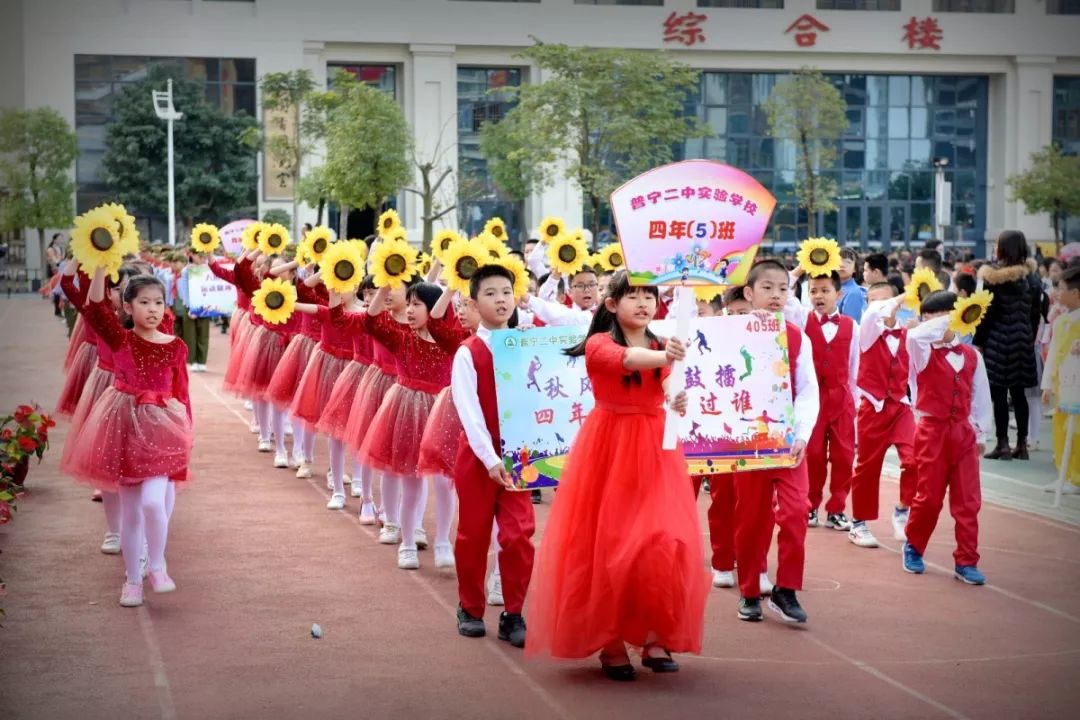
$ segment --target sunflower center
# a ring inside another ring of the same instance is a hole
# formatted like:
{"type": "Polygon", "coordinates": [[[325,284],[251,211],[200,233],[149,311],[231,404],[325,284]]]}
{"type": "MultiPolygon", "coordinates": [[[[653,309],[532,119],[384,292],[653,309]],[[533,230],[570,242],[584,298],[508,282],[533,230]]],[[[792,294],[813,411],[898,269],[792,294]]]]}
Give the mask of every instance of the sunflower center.
{"type": "Polygon", "coordinates": [[[116,222],[117,226],[117,232],[119,238],[123,239],[124,235],[124,225],[121,221],[117,220],[116,222]]]}
{"type": "Polygon", "coordinates": [[[829,259],[829,251],[819,248],[810,251],[809,258],[810,262],[815,265],[823,265],[827,263],[829,259]]]}
{"type": "Polygon", "coordinates": [[[444,238],[440,243],[440,251],[444,251],[448,249],[452,241],[452,238],[444,238]]]}
{"type": "Polygon", "coordinates": [[[493,236],[500,239],[503,235],[503,230],[501,226],[496,225],[492,228],[491,232],[493,236]]]}
{"type": "Polygon", "coordinates": [[[208,232],[204,232],[200,233],[199,238],[200,243],[205,244],[210,244],[211,240],[211,236],[208,232]]]}
{"type": "Polygon", "coordinates": [[[393,254],[386,258],[384,265],[386,272],[392,276],[396,276],[404,273],[407,267],[407,261],[401,254],[393,254]]]}
{"type": "Polygon", "coordinates": [[[976,305],[972,305],[967,307],[962,311],[960,316],[962,321],[967,324],[975,323],[982,315],[982,309],[976,305]]]}
{"type": "Polygon", "coordinates": [[[392,218],[387,218],[383,220],[382,226],[386,230],[390,230],[393,226],[393,222],[392,218]]]}
{"type": "Polygon", "coordinates": [[[340,260],[335,263],[333,270],[334,275],[338,280],[347,281],[353,278],[356,272],[356,268],[352,262],[347,260],[340,260]]]}
{"type": "Polygon", "coordinates": [[[113,247],[114,242],[113,238],[109,231],[102,227],[97,227],[92,230],[90,234],[90,241],[94,248],[99,251],[106,251],[113,247]]]}
{"type": "Polygon", "coordinates": [[[283,293],[279,291],[268,292],[265,298],[265,304],[269,309],[274,310],[282,308],[285,303],[285,297],[283,293]]]}
{"type": "Polygon", "coordinates": [[[326,251],[327,243],[326,239],[322,238],[318,238],[312,243],[312,248],[315,253],[321,254],[326,251]]]}
{"type": "Polygon", "coordinates": [[[459,259],[455,264],[455,270],[459,277],[465,279],[469,279],[475,274],[479,267],[479,265],[475,258],[468,256],[459,259]]]}
{"type": "Polygon", "coordinates": [[[921,300],[925,298],[931,292],[930,287],[928,283],[922,283],[917,287],[918,298],[921,300]]]}
{"type": "Polygon", "coordinates": [[[557,225],[553,224],[549,224],[545,229],[545,233],[548,237],[552,238],[556,237],[559,233],[559,229],[557,225]]]}
{"type": "Polygon", "coordinates": [[[565,245],[560,247],[557,254],[559,258],[562,262],[569,263],[576,260],[578,252],[572,245],[565,245]]]}
{"type": "Polygon", "coordinates": [[[623,256],[619,253],[613,253],[610,257],[610,265],[617,267],[623,265],[623,256]]]}
{"type": "Polygon", "coordinates": [[[282,236],[276,233],[273,233],[268,236],[267,243],[271,248],[278,248],[283,244],[283,240],[282,236]]]}
{"type": "Polygon", "coordinates": [[[489,249],[489,255],[493,258],[497,259],[501,257],[501,255],[499,251],[494,249],[489,249]]]}

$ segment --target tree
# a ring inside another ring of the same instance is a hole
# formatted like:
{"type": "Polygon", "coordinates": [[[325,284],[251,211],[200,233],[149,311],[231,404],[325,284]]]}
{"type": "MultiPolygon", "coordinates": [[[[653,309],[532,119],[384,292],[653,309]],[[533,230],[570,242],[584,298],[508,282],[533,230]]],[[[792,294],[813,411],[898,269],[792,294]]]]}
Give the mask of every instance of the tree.
{"type": "Polygon", "coordinates": [[[848,127],[846,113],[847,105],[838,89],[834,86],[816,69],[804,67],[778,81],[764,105],[768,117],[769,135],[795,143],[797,152],[795,193],[800,207],[807,209],[810,236],[817,235],[817,214],[819,210],[828,212],[836,209],[833,199],[838,191],[833,178],[821,174],[821,170],[831,168],[835,162],[837,142],[848,127]]]}
{"type": "Polygon", "coordinates": [[[1029,213],[1050,212],[1055,242],[1059,248],[1062,241],[1059,228],[1060,218],[1072,215],[1080,215],[1080,157],[1064,155],[1056,142],[1031,155],[1031,168],[1010,177],[1006,180],[1013,193],[1013,201],[1022,201],[1029,213]]]}
{"type": "Polygon", "coordinates": [[[329,110],[326,121],[326,162],[323,168],[323,177],[331,199],[354,208],[378,208],[388,197],[409,181],[412,171],[409,155],[411,144],[410,130],[399,105],[386,93],[360,82],[347,73],[339,72],[334,80],[335,105],[329,110]]]}
{"type": "Polygon", "coordinates": [[[708,134],[698,119],[684,115],[685,103],[698,85],[698,72],[662,53],[609,49],[572,48],[561,44],[536,43],[521,55],[536,64],[546,78],[543,82],[498,89],[516,97],[518,103],[498,122],[483,125],[480,149],[490,162],[493,179],[510,197],[520,197],[553,182],[558,162],[564,164],[566,178],[577,183],[588,201],[593,232],[598,233],[601,206],[619,184],[644,171],[672,160],[673,147],[689,138],[708,134]]]}
{"type": "Polygon", "coordinates": [[[30,227],[38,231],[41,263],[45,265],[46,229],[50,227],[70,227],[73,220],[75,186],[69,173],[78,153],[76,135],[62,116],[50,107],[27,110],[6,109],[0,112],[0,180],[8,195],[0,209],[0,226],[6,231],[30,227]]]}
{"type": "Polygon", "coordinates": [[[174,123],[174,162],[176,211],[184,226],[190,227],[196,219],[217,223],[237,209],[256,205],[257,174],[253,149],[241,140],[257,123],[243,111],[229,117],[206,102],[202,85],[184,78],[182,70],[174,66],[159,66],[151,69],[146,78],[125,88],[113,103],[114,120],[106,129],[106,150],[102,164],[104,180],[128,208],[138,214],[167,214],[167,124],[156,117],[151,97],[152,90],[163,90],[167,79],[173,79],[173,103],[184,118],[174,123]]]}
{"type": "Polygon", "coordinates": [[[434,236],[434,223],[455,210],[460,200],[458,193],[452,192],[454,181],[453,167],[443,164],[444,153],[453,147],[443,148],[442,144],[447,125],[456,118],[452,116],[443,126],[436,145],[429,158],[422,158],[413,152],[412,163],[420,182],[419,188],[405,187],[405,192],[410,192],[418,197],[421,205],[420,219],[422,226],[422,249],[429,253],[434,236]]]}
{"type": "MultiPolygon", "coordinates": [[[[288,211],[280,208],[270,208],[263,214],[262,222],[270,224],[279,224],[285,227],[289,227],[291,223],[291,218],[288,211]]],[[[299,235],[294,235],[298,242],[299,235]]]]}

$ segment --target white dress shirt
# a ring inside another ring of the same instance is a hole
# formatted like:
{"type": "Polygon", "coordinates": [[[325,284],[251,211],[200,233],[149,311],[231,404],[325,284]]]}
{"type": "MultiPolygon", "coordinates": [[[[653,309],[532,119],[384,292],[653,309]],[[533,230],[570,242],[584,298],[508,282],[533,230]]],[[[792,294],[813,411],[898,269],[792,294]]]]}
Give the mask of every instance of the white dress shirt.
{"type": "Polygon", "coordinates": [[[572,326],[589,325],[593,317],[593,310],[581,310],[576,305],[569,307],[555,301],[547,300],[534,296],[529,296],[529,310],[547,325],[556,326],[572,326]]]}
{"type": "Polygon", "coordinates": [[[802,340],[797,360],[795,377],[794,416],[794,431],[796,439],[808,443],[818,418],[820,407],[819,389],[814,365],[812,348],[808,337],[800,330],[802,340]]]}
{"type": "MultiPolygon", "coordinates": [[[[962,344],[958,336],[948,343],[942,341],[949,324],[950,315],[943,315],[926,321],[907,331],[907,347],[910,362],[909,381],[912,403],[917,405],[917,375],[925,369],[929,362],[933,348],[939,347],[951,348],[962,344]]],[[[977,442],[984,443],[993,437],[993,413],[988,380],[982,354],[975,350],[976,364],[973,380],[971,411],[969,421],[976,434],[977,442]]],[[[957,373],[965,367],[965,355],[950,353],[946,359],[957,373]]]]}
{"type": "Polygon", "coordinates": [[[528,269],[531,270],[536,278],[540,278],[549,272],[546,257],[548,246],[542,242],[538,242],[534,247],[526,259],[528,269]]]}
{"type": "MultiPolygon", "coordinates": [[[[887,329],[895,329],[900,326],[898,320],[892,328],[886,326],[885,319],[891,315],[894,307],[902,303],[905,296],[901,296],[869,303],[859,324],[859,347],[861,352],[867,352],[887,329]]],[[[877,398],[862,388],[858,388],[857,398],[862,397],[868,400],[876,412],[880,412],[884,406],[884,400],[877,398]]],[[[897,354],[900,344],[900,337],[890,336],[885,337],[885,344],[894,358],[897,354]]],[[[900,402],[910,404],[909,398],[905,397],[900,402]]]]}
{"type": "MultiPolygon", "coordinates": [[[[785,319],[805,331],[808,322],[819,322],[823,316],[815,310],[802,306],[794,296],[789,294],[783,311],[785,319]]],[[[857,406],[859,395],[857,384],[858,366],[860,353],[859,344],[856,340],[860,333],[860,327],[858,322],[852,320],[853,326],[852,342],[849,343],[849,389],[854,402],[857,406]]],[[[839,325],[835,323],[829,323],[820,327],[827,343],[831,343],[839,329],[839,325]]],[[[839,310],[835,310],[828,317],[840,317],[839,310]]]]}
{"type": "MultiPolygon", "coordinates": [[[[471,450],[485,467],[489,468],[502,462],[501,456],[495,450],[492,438],[485,421],[478,394],[478,379],[471,352],[467,346],[463,345],[455,352],[452,365],[451,390],[452,398],[471,450]]],[[[490,348],[492,332],[480,324],[475,334],[490,348]]]]}
{"type": "Polygon", "coordinates": [[[537,292],[537,296],[542,299],[553,302],[558,302],[558,293],[559,279],[555,278],[553,274],[549,274],[544,283],[540,285],[537,292]]]}

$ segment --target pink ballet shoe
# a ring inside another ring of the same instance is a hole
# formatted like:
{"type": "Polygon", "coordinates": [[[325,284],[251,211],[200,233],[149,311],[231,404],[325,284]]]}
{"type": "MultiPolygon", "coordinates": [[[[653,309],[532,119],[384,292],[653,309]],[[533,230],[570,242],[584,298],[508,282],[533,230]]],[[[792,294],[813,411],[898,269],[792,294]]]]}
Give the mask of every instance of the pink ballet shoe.
{"type": "Polygon", "coordinates": [[[143,589],[142,584],[134,584],[125,582],[122,588],[122,592],[120,600],[120,605],[124,607],[137,607],[143,605],[143,589]]]}
{"type": "Polygon", "coordinates": [[[148,577],[151,587],[155,593],[168,593],[176,590],[175,582],[171,578],[164,569],[157,571],[150,570],[148,577]]]}

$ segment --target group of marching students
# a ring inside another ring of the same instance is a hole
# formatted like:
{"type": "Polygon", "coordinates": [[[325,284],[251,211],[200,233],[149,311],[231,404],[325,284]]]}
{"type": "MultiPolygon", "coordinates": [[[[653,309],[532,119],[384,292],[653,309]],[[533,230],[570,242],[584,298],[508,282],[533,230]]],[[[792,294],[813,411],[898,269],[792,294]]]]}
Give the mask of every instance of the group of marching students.
{"type": "MultiPolygon", "coordinates": [[[[989,391],[980,354],[961,339],[977,325],[991,299],[979,294],[961,299],[918,272],[903,295],[885,282],[873,286],[860,324],[840,314],[839,247],[821,238],[804,242],[795,274],[774,259],[755,262],[741,287],[699,292],[696,314],[784,313],[795,436],[790,467],[691,478],[681,449],[662,450],[665,405],[685,414],[686,392],[667,392],[672,365],[686,357],[683,341],[655,336],[648,324],[668,311],[669,296],[657,288],[630,284],[618,244],[592,255],[582,235],[547,217],[523,257],[507,250],[505,225],[493,219],[477,239],[440,231],[427,258],[410,246],[395,212],[386,212],[371,243],[336,239],[326,227],[313,228],[294,246],[284,226],[249,224],[235,259],[213,256],[221,241],[214,226],[198,225],[192,232],[192,251],[209,257],[211,271],[237,288],[237,310],[229,326],[230,354],[223,387],[251,404],[257,449],[300,478],[314,477],[318,435],[329,440],[328,509],[341,510],[355,497],[361,523],[380,526],[379,543],[397,546],[397,567],[415,571],[429,542],[423,523],[430,486],[435,497],[434,566],[456,571],[459,593],[456,629],[465,637],[485,636],[485,605],[503,605],[497,636],[529,654],[581,659],[599,653],[604,674],[617,681],[635,678],[627,647],[640,649],[642,666],[659,673],[679,670],[670,653],[700,653],[709,586],[739,586],[738,617],[751,622],[763,619],[761,598],[785,622],[807,622],[795,593],[802,589],[805,537],[830,480],[826,522],[863,547],[877,546],[865,523],[877,519],[881,468],[888,447],[898,448],[902,470],[895,528],[906,572],[923,573],[923,556],[948,490],[956,528],[955,575],[969,584],[983,584],[977,549],[980,447],[990,432],[989,391]],[[571,448],[534,565],[534,498],[514,484],[503,460],[490,338],[496,330],[546,325],[588,325],[586,340],[564,352],[584,358],[596,401],[571,448]],[[712,576],[705,570],[695,492],[708,480],[712,576]],[[774,527],[779,527],[775,585],[765,570],[774,527]],[[909,323],[897,319],[905,305],[918,315],[909,323]],[[806,305],[790,291],[804,280],[806,305]],[[849,487],[854,517],[843,515],[849,487]],[[523,611],[529,594],[528,646],[523,611]],[[488,554],[497,558],[489,578],[488,554]]],[[[134,221],[120,206],[110,204],[80,216],[71,235],[74,257],[61,282],[82,319],[73,338],[61,408],[72,416],[61,470],[101,491],[108,529],[101,551],[124,555],[121,606],[142,605],[144,576],[155,593],[175,591],[164,560],[176,484],[186,482],[193,436],[186,347],[171,332],[166,289],[138,244],[134,221]]]]}

